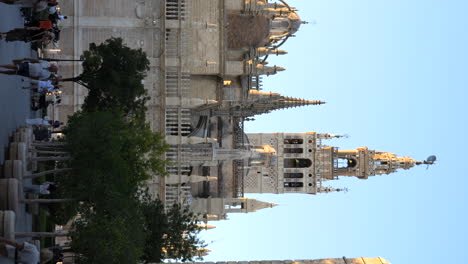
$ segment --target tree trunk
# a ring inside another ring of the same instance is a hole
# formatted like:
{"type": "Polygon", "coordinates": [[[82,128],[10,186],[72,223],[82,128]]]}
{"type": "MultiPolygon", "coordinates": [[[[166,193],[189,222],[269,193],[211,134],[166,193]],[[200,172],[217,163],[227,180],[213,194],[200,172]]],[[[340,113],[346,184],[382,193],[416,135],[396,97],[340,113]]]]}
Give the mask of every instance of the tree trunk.
{"type": "Polygon", "coordinates": [[[57,145],[58,146],[33,146],[31,149],[30,147],[31,151],[37,150],[40,151],[63,151],[65,146],[61,146],[57,145]]]}
{"type": "Polygon", "coordinates": [[[61,155],[69,154],[71,153],[62,151],[58,151],[42,150],[34,149],[30,151],[33,152],[34,152],[39,155],[40,154],[50,154],[61,155]]]}
{"type": "Polygon", "coordinates": [[[79,82],[81,80],[81,76],[75,76],[77,77],[63,78],[58,81],[63,82],[79,82]]]}
{"type": "Polygon", "coordinates": [[[31,143],[31,146],[64,146],[67,144],[64,142],[47,142],[37,141],[33,141],[33,143],[31,143]]]}
{"type": "Polygon", "coordinates": [[[45,175],[52,174],[56,174],[64,172],[70,171],[73,169],[71,168],[60,168],[62,169],[57,169],[45,171],[37,173],[27,174],[23,176],[23,179],[27,179],[28,178],[32,179],[40,177],[45,175]]]}
{"type": "Polygon", "coordinates": [[[85,60],[79,59],[60,59],[44,58],[39,58],[37,59],[48,61],[75,61],[80,62],[85,60]]]}
{"type": "Polygon", "coordinates": [[[44,237],[42,238],[52,237],[69,236],[69,233],[67,232],[15,232],[15,237],[19,238],[32,237],[44,237]]]}
{"type": "Polygon", "coordinates": [[[61,203],[70,202],[74,202],[78,201],[77,199],[73,199],[67,198],[69,199],[23,199],[19,201],[22,203],[27,204],[31,204],[36,203],[34,204],[49,203],[61,203]]]}
{"type": "Polygon", "coordinates": [[[30,159],[33,161],[39,161],[37,162],[46,161],[67,161],[73,159],[70,157],[35,157],[30,159]]]}

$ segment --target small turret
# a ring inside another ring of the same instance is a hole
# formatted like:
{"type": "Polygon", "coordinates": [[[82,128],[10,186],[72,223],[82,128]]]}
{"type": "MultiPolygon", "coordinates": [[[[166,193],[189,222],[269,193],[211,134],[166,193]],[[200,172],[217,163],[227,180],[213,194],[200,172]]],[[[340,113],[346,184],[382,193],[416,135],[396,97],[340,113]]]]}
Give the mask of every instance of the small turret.
{"type": "Polygon", "coordinates": [[[283,50],[275,49],[270,49],[266,47],[261,47],[256,49],[256,56],[258,57],[262,57],[268,55],[283,55],[287,54],[287,52],[283,50]]]}
{"type": "Polygon", "coordinates": [[[207,224],[197,224],[197,225],[199,228],[207,230],[214,229],[216,228],[216,226],[207,224]]]}
{"type": "Polygon", "coordinates": [[[324,187],[320,187],[318,188],[317,189],[317,193],[322,193],[339,192],[345,192],[345,193],[349,191],[347,188],[340,188],[324,187]]]}
{"type": "Polygon", "coordinates": [[[276,66],[276,65],[272,67],[268,66],[263,65],[265,64],[258,63],[254,69],[253,70],[252,74],[255,75],[267,75],[267,76],[276,74],[281,71],[285,71],[285,68],[276,66]]]}
{"type": "Polygon", "coordinates": [[[327,133],[323,134],[317,134],[317,137],[321,139],[325,139],[342,138],[348,138],[349,136],[345,134],[343,135],[338,135],[327,133]]]}

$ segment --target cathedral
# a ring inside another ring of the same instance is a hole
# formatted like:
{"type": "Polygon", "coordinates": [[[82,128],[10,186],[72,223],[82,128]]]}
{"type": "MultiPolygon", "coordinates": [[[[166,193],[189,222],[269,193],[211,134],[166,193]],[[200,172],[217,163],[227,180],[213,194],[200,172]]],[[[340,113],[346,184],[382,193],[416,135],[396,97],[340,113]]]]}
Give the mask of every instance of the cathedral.
{"type": "Polygon", "coordinates": [[[358,258],[348,258],[344,257],[342,258],[323,259],[307,260],[294,260],[272,261],[255,261],[233,262],[190,262],[193,264],[392,264],[384,259],[380,257],[374,258],[368,258],[364,257],[358,258]]]}
{"type": "MultiPolygon", "coordinates": [[[[297,34],[304,23],[296,10],[285,1],[251,0],[169,0],[163,1],[143,0],[64,1],[62,13],[71,14],[64,24],[59,54],[44,54],[59,59],[78,58],[91,42],[99,43],[110,37],[122,37],[129,47],[144,49],[151,64],[144,84],[151,98],[148,104],[147,118],[153,130],[164,133],[170,148],[165,157],[172,162],[167,169],[168,177],[155,177],[148,183],[155,197],[159,197],[168,207],[175,203],[186,203],[206,221],[225,219],[229,212],[252,212],[276,205],[244,197],[244,193],[294,193],[317,194],[343,190],[326,187],[326,181],[337,180],[340,176],[364,179],[374,175],[389,174],[401,169],[409,169],[416,165],[431,163],[363,147],[342,151],[338,147],[326,145],[327,140],[344,136],[325,133],[299,131],[295,133],[244,133],[244,123],[255,116],[293,107],[319,107],[326,102],[292,97],[264,90],[261,79],[285,71],[283,67],[268,64],[268,58],[275,56],[288,56],[281,46],[297,34]]],[[[81,108],[87,90],[77,84],[66,84],[62,98],[62,105],[54,109],[54,118],[66,122],[68,116],[81,108]]],[[[65,62],[60,65],[63,76],[76,76],[80,71],[80,65],[65,62]]]]}

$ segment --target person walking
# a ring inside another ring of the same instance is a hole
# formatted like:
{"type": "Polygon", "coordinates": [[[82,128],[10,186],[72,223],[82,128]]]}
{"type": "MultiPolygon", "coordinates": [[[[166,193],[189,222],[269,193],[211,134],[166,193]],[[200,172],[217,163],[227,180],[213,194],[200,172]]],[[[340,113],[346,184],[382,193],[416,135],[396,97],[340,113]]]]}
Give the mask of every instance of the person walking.
{"type": "Polygon", "coordinates": [[[0,262],[3,263],[2,257],[6,258],[15,262],[16,263],[30,264],[45,263],[49,262],[53,257],[53,253],[48,249],[42,249],[40,253],[36,246],[28,242],[18,242],[4,238],[5,237],[0,237],[0,262]]]}
{"type": "Polygon", "coordinates": [[[54,84],[53,84],[51,80],[42,81],[38,80],[31,80],[31,86],[29,87],[23,87],[23,89],[33,89],[34,92],[37,92],[41,94],[49,93],[53,93],[57,90],[54,84]]]}
{"type": "Polygon", "coordinates": [[[53,26],[50,20],[42,22],[42,25],[40,21],[38,27],[17,28],[6,32],[0,32],[0,39],[3,39],[8,42],[18,41],[22,41],[26,43],[30,42],[33,43],[38,42],[36,43],[46,44],[50,43],[55,37],[55,33],[48,31],[53,29],[53,26]]]}
{"type": "Polygon", "coordinates": [[[45,118],[40,118],[26,119],[26,124],[29,126],[39,126],[57,128],[64,124],[63,123],[57,120],[50,120],[48,116],[43,117],[45,118]]]}
{"type": "Polygon", "coordinates": [[[13,64],[7,65],[0,65],[0,68],[5,68],[10,70],[6,71],[0,71],[1,74],[14,75],[18,75],[31,78],[37,80],[47,80],[51,77],[51,73],[55,73],[58,71],[58,67],[54,64],[50,64],[49,62],[41,60],[33,59],[24,59],[20,60],[14,60],[13,64]]]}
{"type": "Polygon", "coordinates": [[[33,8],[35,12],[39,12],[46,9],[51,5],[57,5],[57,1],[55,0],[0,0],[0,4],[1,3],[12,5],[17,5],[26,8],[33,8]]]}
{"type": "Polygon", "coordinates": [[[56,191],[57,189],[56,184],[52,182],[46,182],[40,185],[26,185],[26,184],[23,186],[24,192],[33,193],[37,194],[48,195],[56,191]]]}

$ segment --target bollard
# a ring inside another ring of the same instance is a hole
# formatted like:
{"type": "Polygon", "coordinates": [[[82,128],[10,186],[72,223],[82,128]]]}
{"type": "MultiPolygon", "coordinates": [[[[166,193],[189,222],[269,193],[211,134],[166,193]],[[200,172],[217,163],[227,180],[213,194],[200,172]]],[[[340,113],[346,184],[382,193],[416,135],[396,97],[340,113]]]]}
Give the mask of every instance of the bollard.
{"type": "Polygon", "coordinates": [[[15,212],[11,211],[3,211],[3,236],[7,239],[11,240],[15,240],[15,221],[16,216],[15,212]]]}
{"type": "Polygon", "coordinates": [[[13,175],[13,160],[6,160],[4,163],[4,178],[11,178],[13,177],[12,173],[13,175]]]}
{"type": "Polygon", "coordinates": [[[15,212],[16,214],[19,210],[19,189],[21,185],[17,179],[9,178],[11,179],[0,179],[0,210],[11,210],[15,212]]]}
{"type": "Polygon", "coordinates": [[[18,143],[16,142],[12,142],[10,143],[9,152],[9,159],[13,160],[17,159],[17,157],[18,143]]]}
{"type": "Polygon", "coordinates": [[[22,181],[25,169],[23,161],[19,160],[14,160],[13,163],[12,174],[12,178],[14,178],[20,181],[22,181]]]}
{"type": "Polygon", "coordinates": [[[0,236],[10,240],[15,240],[15,221],[16,216],[14,212],[12,211],[0,211],[0,236]]]}
{"type": "Polygon", "coordinates": [[[15,159],[23,161],[23,166],[26,166],[27,162],[27,156],[28,152],[27,150],[27,146],[25,142],[18,142],[17,145],[17,158],[15,159]]]}
{"type": "Polygon", "coordinates": [[[20,160],[6,160],[4,164],[4,178],[15,178],[21,181],[23,178],[24,173],[24,169],[23,162],[20,160]]]}
{"type": "Polygon", "coordinates": [[[14,142],[20,142],[21,140],[21,132],[17,132],[19,131],[15,132],[14,132],[12,140],[14,142]]]}
{"type": "Polygon", "coordinates": [[[6,210],[8,205],[8,184],[6,180],[2,179],[0,181],[0,210],[6,210]]]}
{"type": "Polygon", "coordinates": [[[8,208],[6,209],[14,211],[16,213],[20,212],[19,211],[19,189],[21,185],[20,185],[18,180],[16,179],[8,179],[8,205],[7,203],[8,208]]]}

